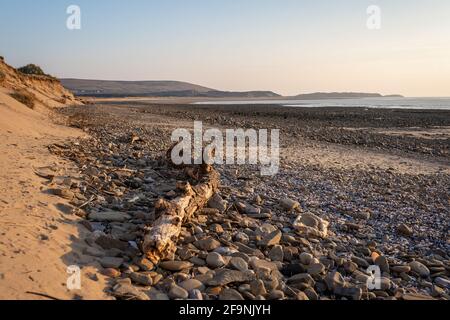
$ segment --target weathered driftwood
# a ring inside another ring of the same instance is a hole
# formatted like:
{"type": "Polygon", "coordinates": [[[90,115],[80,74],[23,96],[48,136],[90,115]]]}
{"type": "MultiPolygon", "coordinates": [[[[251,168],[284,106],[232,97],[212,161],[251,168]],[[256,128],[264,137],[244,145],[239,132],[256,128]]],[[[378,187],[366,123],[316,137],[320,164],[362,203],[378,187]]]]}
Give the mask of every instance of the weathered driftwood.
{"type": "Polygon", "coordinates": [[[182,224],[190,219],[196,211],[205,207],[210,198],[218,191],[219,183],[219,174],[212,166],[206,165],[200,166],[185,167],[186,174],[198,183],[193,186],[188,182],[178,182],[177,187],[183,194],[176,199],[169,201],[162,199],[158,200],[155,206],[156,214],[158,218],[155,222],[149,233],[145,235],[142,247],[144,254],[155,264],[163,260],[172,258],[176,250],[176,246],[181,230],[182,224]]]}

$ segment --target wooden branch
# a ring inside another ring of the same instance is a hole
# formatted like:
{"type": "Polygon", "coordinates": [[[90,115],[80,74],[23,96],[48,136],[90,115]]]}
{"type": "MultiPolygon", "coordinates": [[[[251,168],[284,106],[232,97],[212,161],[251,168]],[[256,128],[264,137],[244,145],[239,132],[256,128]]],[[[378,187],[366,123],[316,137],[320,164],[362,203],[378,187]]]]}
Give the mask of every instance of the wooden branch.
{"type": "Polygon", "coordinates": [[[171,201],[159,199],[155,205],[156,214],[159,218],[155,222],[149,233],[145,235],[142,247],[144,253],[152,262],[156,264],[163,260],[171,259],[175,253],[176,249],[176,245],[181,231],[182,224],[188,221],[196,211],[205,207],[209,200],[218,190],[220,177],[218,172],[208,165],[203,165],[199,166],[190,166],[185,168],[186,175],[198,182],[194,187],[188,182],[178,182],[177,189],[181,191],[182,195],[171,201]]]}

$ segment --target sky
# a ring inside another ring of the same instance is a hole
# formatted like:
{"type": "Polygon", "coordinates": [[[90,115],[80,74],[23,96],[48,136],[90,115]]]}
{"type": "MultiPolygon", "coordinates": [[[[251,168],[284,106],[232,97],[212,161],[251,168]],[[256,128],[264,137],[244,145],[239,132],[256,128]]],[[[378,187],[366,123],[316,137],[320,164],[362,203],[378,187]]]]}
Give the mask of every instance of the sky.
{"type": "Polygon", "coordinates": [[[47,73],[63,78],[73,78],[119,80],[176,80],[190,82],[220,90],[246,91],[251,90],[271,90],[284,95],[323,91],[345,91],[374,92],[412,96],[450,96],[450,0],[192,0],[0,0],[0,53],[8,63],[16,67],[31,63],[39,64],[47,73]],[[69,30],[65,24],[69,16],[66,12],[68,5],[78,5],[81,10],[81,30],[69,30]],[[381,9],[379,29],[369,29],[367,7],[375,5],[381,9]]]}

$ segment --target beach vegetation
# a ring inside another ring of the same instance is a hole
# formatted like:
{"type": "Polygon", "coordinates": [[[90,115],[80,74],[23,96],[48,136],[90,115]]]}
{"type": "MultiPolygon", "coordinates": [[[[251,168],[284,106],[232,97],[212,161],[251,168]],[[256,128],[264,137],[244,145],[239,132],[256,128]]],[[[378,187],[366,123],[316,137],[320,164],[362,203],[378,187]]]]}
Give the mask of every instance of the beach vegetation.
{"type": "Polygon", "coordinates": [[[19,102],[27,106],[28,108],[33,109],[35,108],[35,100],[36,100],[33,94],[30,93],[25,90],[20,90],[18,91],[13,92],[15,93],[10,94],[10,96],[19,102]]]}

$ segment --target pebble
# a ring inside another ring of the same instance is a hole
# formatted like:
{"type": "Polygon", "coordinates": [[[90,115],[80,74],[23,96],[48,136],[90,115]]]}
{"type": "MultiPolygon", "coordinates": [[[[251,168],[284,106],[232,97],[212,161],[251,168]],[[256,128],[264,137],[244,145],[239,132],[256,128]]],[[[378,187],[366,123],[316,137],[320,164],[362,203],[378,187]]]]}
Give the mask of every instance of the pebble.
{"type": "Polygon", "coordinates": [[[360,267],[364,268],[368,268],[370,266],[369,262],[365,259],[356,256],[352,256],[351,259],[354,263],[355,263],[360,267]]]}
{"type": "Polygon", "coordinates": [[[283,291],[279,290],[275,290],[269,293],[268,300],[283,300],[285,297],[285,295],[283,291]]]}
{"type": "Polygon", "coordinates": [[[208,205],[209,207],[215,209],[220,210],[218,211],[222,213],[226,211],[228,205],[227,201],[223,200],[221,196],[218,194],[216,194],[209,200],[208,205]]]}
{"type": "Polygon", "coordinates": [[[191,268],[193,265],[192,263],[184,261],[163,261],[165,262],[161,262],[159,266],[162,268],[167,270],[176,272],[177,271],[182,271],[182,270],[191,268]]]}
{"type": "Polygon", "coordinates": [[[376,265],[380,267],[381,271],[384,272],[388,273],[390,272],[390,268],[388,260],[385,256],[378,256],[374,261],[376,265]]]}
{"type": "Polygon", "coordinates": [[[281,239],[282,235],[281,231],[277,230],[265,236],[264,237],[258,244],[259,246],[270,247],[276,245],[278,245],[281,239]]]}
{"type": "Polygon", "coordinates": [[[173,285],[172,285],[169,291],[168,296],[172,299],[186,299],[189,297],[189,293],[183,288],[175,284],[173,285]]]}
{"type": "Polygon", "coordinates": [[[287,198],[280,200],[280,206],[286,210],[290,212],[295,210],[299,208],[300,206],[300,204],[296,201],[292,200],[288,198],[287,198]]]}
{"type": "Polygon", "coordinates": [[[304,252],[302,252],[299,257],[300,258],[300,262],[304,265],[308,265],[311,264],[314,258],[312,254],[304,252]]]}
{"type": "Polygon", "coordinates": [[[332,271],[334,272],[329,272],[325,278],[325,282],[329,290],[334,292],[336,288],[343,287],[345,283],[344,279],[340,273],[336,271],[332,271]]]}
{"type": "Polygon", "coordinates": [[[307,269],[308,274],[313,275],[311,276],[316,276],[320,274],[324,273],[325,269],[325,266],[321,263],[313,263],[308,266],[307,269]]]}
{"type": "Polygon", "coordinates": [[[418,274],[422,277],[429,277],[430,275],[430,270],[423,264],[417,261],[412,261],[414,262],[410,262],[409,265],[412,271],[418,274]]]}
{"type": "Polygon", "coordinates": [[[193,300],[197,300],[198,301],[203,300],[203,296],[201,291],[197,289],[195,289],[189,292],[189,299],[193,300]]]}
{"type": "Polygon", "coordinates": [[[268,255],[268,257],[271,259],[269,260],[283,262],[284,258],[284,252],[283,247],[279,245],[275,245],[270,251],[268,255]]]}
{"type": "Polygon", "coordinates": [[[434,280],[437,285],[444,288],[449,289],[450,289],[450,280],[445,278],[440,277],[436,277],[438,278],[434,278],[436,279],[434,280]]]}
{"type": "Polygon", "coordinates": [[[218,235],[224,233],[224,231],[223,227],[219,224],[213,224],[212,226],[211,224],[210,231],[218,235]]]}
{"type": "Polygon", "coordinates": [[[114,268],[116,269],[120,267],[124,261],[124,259],[123,258],[113,257],[103,257],[99,261],[103,268],[114,268]]]}
{"type": "Polygon", "coordinates": [[[149,260],[145,258],[137,258],[139,259],[135,259],[134,262],[142,271],[152,271],[154,268],[154,264],[149,260]]]}
{"type": "Polygon", "coordinates": [[[188,279],[179,284],[180,286],[189,292],[196,289],[203,291],[205,287],[203,284],[203,283],[196,279],[188,279]]]}
{"type": "Polygon", "coordinates": [[[127,214],[121,212],[113,211],[99,212],[95,211],[90,213],[89,212],[88,218],[93,221],[102,222],[124,222],[132,218],[131,217],[131,216],[127,214]]]}
{"type": "Polygon", "coordinates": [[[296,296],[296,300],[303,301],[307,301],[309,300],[308,296],[303,292],[301,291],[299,292],[298,292],[296,296]]]}
{"type": "Polygon", "coordinates": [[[117,278],[121,276],[121,272],[116,269],[112,268],[104,268],[101,273],[105,276],[112,278],[117,278]]]}
{"type": "Polygon", "coordinates": [[[211,237],[209,237],[202,240],[195,241],[194,244],[198,249],[206,251],[212,251],[217,248],[220,247],[221,243],[211,237]]]}
{"type": "Polygon", "coordinates": [[[250,284],[250,290],[253,295],[258,296],[260,295],[263,296],[267,294],[264,284],[265,283],[261,280],[260,279],[256,280],[253,280],[250,284]]]}
{"type": "Polygon", "coordinates": [[[411,267],[409,266],[394,266],[392,268],[391,266],[391,270],[394,272],[399,273],[409,273],[411,271],[411,267]]]}
{"type": "Polygon", "coordinates": [[[248,270],[248,264],[243,258],[239,257],[232,257],[230,261],[230,266],[239,271],[240,271],[244,272],[248,270]]]}
{"type": "Polygon", "coordinates": [[[225,262],[222,256],[219,254],[215,252],[212,252],[208,254],[206,260],[208,266],[214,268],[214,269],[223,267],[225,264],[225,262]]]}
{"type": "Polygon", "coordinates": [[[406,224],[402,224],[398,226],[397,230],[399,234],[404,236],[409,237],[413,235],[413,229],[406,225],[406,224]]]}
{"type": "Polygon", "coordinates": [[[244,300],[243,296],[236,290],[234,289],[226,288],[221,291],[219,296],[219,300],[226,301],[233,301],[244,300]]]}
{"type": "Polygon", "coordinates": [[[134,272],[130,274],[130,278],[134,283],[145,286],[152,286],[153,284],[153,280],[151,276],[147,274],[134,272]]]}
{"type": "Polygon", "coordinates": [[[234,270],[223,269],[214,276],[211,280],[207,281],[207,285],[212,286],[224,286],[233,283],[238,283],[247,282],[253,280],[254,276],[253,274],[249,272],[245,272],[234,270]]]}
{"type": "Polygon", "coordinates": [[[133,285],[127,284],[119,284],[114,287],[113,295],[117,297],[118,298],[125,300],[150,300],[149,296],[135,288],[133,285]]]}

